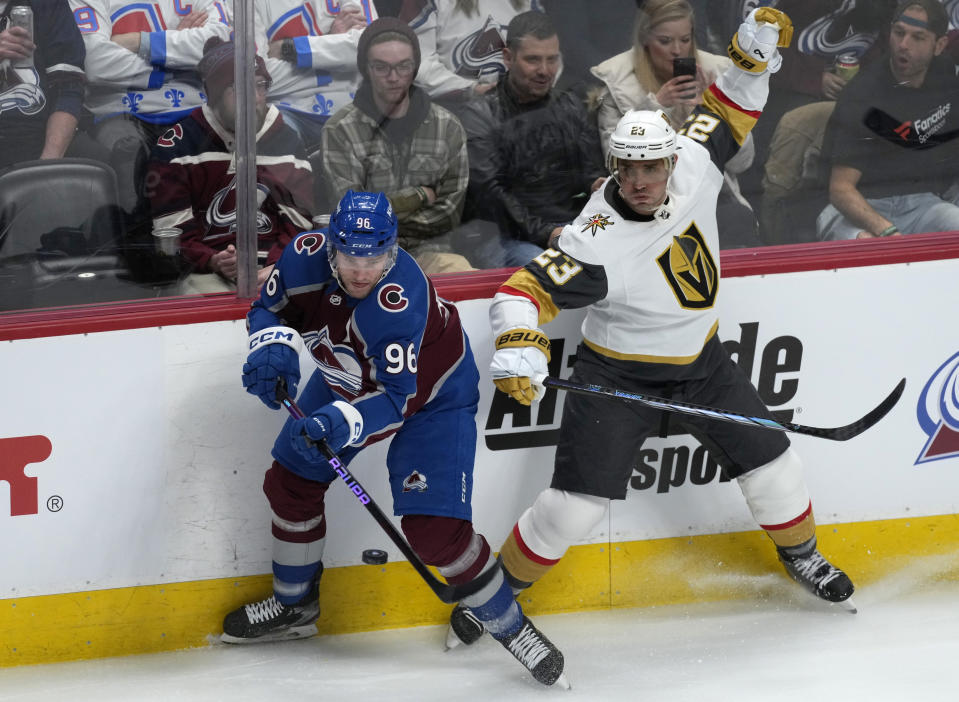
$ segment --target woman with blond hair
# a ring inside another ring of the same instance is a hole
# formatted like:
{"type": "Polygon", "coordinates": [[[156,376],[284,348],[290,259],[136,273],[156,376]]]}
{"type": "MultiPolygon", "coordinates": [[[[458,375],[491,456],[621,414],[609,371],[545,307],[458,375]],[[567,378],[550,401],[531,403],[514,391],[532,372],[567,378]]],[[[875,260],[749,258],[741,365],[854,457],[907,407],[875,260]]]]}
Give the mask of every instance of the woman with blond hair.
{"type": "MultiPolygon", "coordinates": [[[[621,117],[631,110],[663,110],[677,130],[696,106],[701,103],[704,89],[731,64],[729,57],[711,54],[696,47],[693,9],[687,0],[646,0],[637,12],[636,28],[633,48],[610,58],[590,70],[604,85],[591,102],[596,109],[600,139],[605,152],[608,148],[609,137],[621,117]],[[695,58],[695,76],[686,75],[674,76],[674,62],[675,58],[695,58]]],[[[754,149],[750,136],[737,155],[726,164],[725,183],[719,202],[719,217],[720,235],[724,248],[759,245],[755,215],[739,191],[735,175],[749,167],[753,159],[754,149]]]]}

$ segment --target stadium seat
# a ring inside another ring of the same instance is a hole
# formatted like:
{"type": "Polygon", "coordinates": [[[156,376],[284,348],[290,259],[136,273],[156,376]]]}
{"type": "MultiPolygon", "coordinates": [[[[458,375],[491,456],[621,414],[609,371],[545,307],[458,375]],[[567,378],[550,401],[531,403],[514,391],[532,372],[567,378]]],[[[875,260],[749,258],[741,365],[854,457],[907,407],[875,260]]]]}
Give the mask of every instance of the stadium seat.
{"type": "Polygon", "coordinates": [[[110,166],[94,160],[67,158],[22,162],[0,172],[0,311],[93,303],[155,296],[152,286],[139,285],[132,280],[120,253],[124,230],[123,216],[118,203],[116,175],[110,166]]]}

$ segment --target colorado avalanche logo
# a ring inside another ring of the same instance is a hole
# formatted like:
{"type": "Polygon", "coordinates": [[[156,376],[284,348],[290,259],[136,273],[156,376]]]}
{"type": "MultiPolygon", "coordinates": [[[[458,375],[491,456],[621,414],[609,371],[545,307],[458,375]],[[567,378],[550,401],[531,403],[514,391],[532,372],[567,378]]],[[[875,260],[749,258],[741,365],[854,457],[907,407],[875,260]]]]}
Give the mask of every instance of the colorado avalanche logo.
{"type": "Polygon", "coordinates": [[[325,236],[319,232],[308,232],[296,238],[293,243],[295,251],[299,254],[313,255],[325,249],[325,236]]]}
{"type": "Polygon", "coordinates": [[[917,418],[920,426],[929,438],[919,455],[914,465],[941,459],[959,457],[959,353],[956,353],[936,370],[921,392],[917,407],[917,418]]]}
{"type": "Polygon", "coordinates": [[[809,23],[807,27],[801,31],[797,39],[797,46],[800,52],[804,54],[830,57],[843,53],[854,53],[860,57],[869,49],[876,40],[876,32],[865,27],[856,25],[855,13],[862,8],[856,8],[855,0],[844,0],[839,7],[809,23]]]}
{"type": "Polygon", "coordinates": [[[0,113],[16,110],[25,115],[34,115],[43,110],[46,104],[46,95],[39,85],[39,75],[34,68],[13,68],[8,61],[1,61],[0,66],[0,113]]]}
{"type": "MultiPolygon", "coordinates": [[[[237,226],[236,203],[236,178],[234,177],[230,184],[216,193],[212,199],[206,213],[207,229],[209,233],[203,240],[214,239],[222,234],[224,230],[231,233],[235,231],[237,226]]],[[[264,185],[257,182],[257,202],[256,223],[257,235],[264,235],[270,233],[273,229],[273,220],[265,213],[259,209],[269,196],[269,189],[264,185]]]]}
{"type": "Polygon", "coordinates": [[[414,470],[411,474],[404,479],[403,484],[403,492],[417,491],[421,492],[425,492],[428,488],[426,475],[414,470]]]}
{"type": "Polygon", "coordinates": [[[467,76],[475,76],[481,73],[494,72],[506,72],[502,57],[502,51],[505,46],[503,36],[506,30],[506,26],[500,24],[494,20],[492,16],[488,16],[483,28],[465,37],[453,47],[451,58],[454,70],[457,74],[467,76]]]}
{"type": "Polygon", "coordinates": [[[354,352],[350,347],[342,344],[333,344],[330,338],[328,328],[324,326],[321,330],[314,332],[309,332],[303,335],[304,342],[328,384],[341,389],[347,394],[354,397],[359,395],[362,387],[362,372],[361,365],[354,352]]]}
{"type": "Polygon", "coordinates": [[[380,307],[388,312],[399,312],[406,309],[409,304],[408,298],[404,296],[404,288],[396,283],[388,283],[379,290],[377,297],[377,301],[380,307]]]}

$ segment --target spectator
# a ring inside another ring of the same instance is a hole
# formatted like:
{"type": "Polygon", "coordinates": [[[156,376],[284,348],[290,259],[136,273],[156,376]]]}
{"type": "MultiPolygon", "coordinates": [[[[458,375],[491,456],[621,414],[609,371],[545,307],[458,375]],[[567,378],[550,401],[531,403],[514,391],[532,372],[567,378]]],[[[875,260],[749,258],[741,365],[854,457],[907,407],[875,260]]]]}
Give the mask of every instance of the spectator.
{"type": "Polygon", "coordinates": [[[823,152],[832,155],[829,188],[830,203],[817,218],[817,229],[821,239],[848,239],[934,231],[959,230],[959,207],[938,196],[956,176],[959,112],[956,108],[959,84],[952,62],[940,57],[947,43],[948,17],[939,0],[905,0],[896,7],[890,33],[888,61],[877,62],[859,72],[841,94],[827,128],[823,152]]]}
{"type": "Polygon", "coordinates": [[[560,45],[554,26],[547,15],[531,10],[510,20],[504,57],[508,71],[495,90],[465,106],[461,117],[468,136],[470,172],[467,214],[480,219],[463,226],[470,239],[464,248],[475,265],[488,268],[522,265],[549,245],[551,238],[575,218],[590,195],[606,179],[595,127],[589,121],[583,96],[573,91],[559,92],[552,87],[560,66],[560,45]]]}
{"type": "MultiPolygon", "coordinates": [[[[236,164],[235,143],[236,97],[234,89],[234,43],[212,38],[198,68],[209,104],[198,107],[184,120],[173,126],[159,139],[151,155],[147,187],[155,228],[181,228],[180,253],[194,273],[185,280],[184,292],[214,292],[234,290],[237,275],[236,236],[236,164]]],[[[302,144],[294,131],[285,124],[277,108],[265,102],[270,79],[262,57],[256,57],[255,78],[257,213],[256,222],[260,264],[257,281],[262,285],[285,246],[301,231],[311,228],[312,175],[302,144]]]]}
{"type": "Polygon", "coordinates": [[[85,47],[67,6],[56,0],[33,0],[34,36],[32,41],[24,28],[9,26],[9,11],[20,2],[2,0],[0,4],[0,168],[25,160],[62,158],[66,154],[75,134],[83,101],[85,47]]]}
{"type": "MultiPolygon", "coordinates": [[[[682,125],[695,106],[701,103],[704,89],[732,63],[726,56],[719,56],[697,49],[694,31],[694,14],[688,0],[646,0],[637,12],[634,47],[607,60],[592,69],[593,74],[603,82],[605,87],[598,96],[598,119],[600,138],[604,151],[608,150],[609,137],[619,120],[630,110],[664,110],[676,130],[682,125]],[[674,59],[694,57],[696,62],[696,76],[674,75],[674,59]]],[[[720,197],[717,212],[722,248],[760,245],[757,222],[752,210],[740,193],[736,175],[746,169],[753,161],[753,143],[750,135],[739,152],[726,166],[724,173],[725,182],[720,197]]]]}
{"type": "Polygon", "coordinates": [[[398,17],[408,23],[416,33],[421,46],[422,64],[416,83],[430,95],[453,105],[460,98],[487,93],[506,70],[503,54],[506,29],[511,19],[521,12],[542,9],[540,0],[404,0],[398,17]]]}
{"type": "Polygon", "coordinates": [[[131,4],[122,0],[68,0],[86,47],[86,69],[88,84],[86,106],[93,114],[92,138],[107,150],[111,164],[117,172],[122,206],[129,213],[137,209],[142,172],[151,146],[168,128],[204,102],[195,68],[202,55],[205,42],[215,35],[226,40],[231,32],[224,4],[213,0],[196,0],[185,8],[178,0],[158,0],[150,4],[131,4]]]}
{"type": "MultiPolygon", "coordinates": [[[[862,68],[882,56],[882,43],[876,40],[887,30],[897,0],[856,0],[840,3],[830,0],[780,0],[776,7],[789,15],[794,22],[795,44],[783,49],[784,68],[770,79],[770,93],[763,115],[753,132],[756,153],[751,167],[738,178],[743,193],[755,206],[760,204],[760,180],[765,170],[781,171],[788,162],[802,162],[802,154],[789,147],[800,142],[786,142],[786,150],[771,151],[775,130],[786,113],[815,102],[836,100],[849,78],[836,64],[840,56],[854,56],[862,68]]],[[[811,134],[824,132],[826,122],[818,120],[830,113],[827,106],[805,110],[791,116],[785,129],[811,134]],[[800,119],[812,119],[810,123],[801,123],[800,119]]],[[[764,229],[764,238],[772,234],[764,229]]],[[[821,183],[824,197],[825,183],[821,183]]]]}
{"type": "Polygon", "coordinates": [[[317,211],[327,212],[330,204],[322,201],[325,194],[321,180],[322,162],[320,151],[322,129],[328,118],[352,101],[359,79],[356,64],[357,43],[362,32],[370,22],[376,19],[376,12],[369,0],[344,0],[339,4],[313,0],[272,0],[255,3],[255,28],[258,50],[266,59],[267,68],[273,77],[273,85],[268,99],[282,111],[285,120],[302,138],[315,172],[317,211]]]}
{"type": "Polygon", "coordinates": [[[419,44],[416,35],[406,23],[396,18],[381,18],[370,24],[360,37],[357,62],[362,79],[354,101],[335,114],[324,127],[322,144],[324,171],[332,195],[350,190],[385,192],[397,214],[401,246],[413,256],[428,275],[473,270],[466,258],[452,252],[449,234],[460,222],[468,175],[466,141],[462,126],[446,109],[432,103],[425,93],[413,85],[420,62],[419,44]]]}

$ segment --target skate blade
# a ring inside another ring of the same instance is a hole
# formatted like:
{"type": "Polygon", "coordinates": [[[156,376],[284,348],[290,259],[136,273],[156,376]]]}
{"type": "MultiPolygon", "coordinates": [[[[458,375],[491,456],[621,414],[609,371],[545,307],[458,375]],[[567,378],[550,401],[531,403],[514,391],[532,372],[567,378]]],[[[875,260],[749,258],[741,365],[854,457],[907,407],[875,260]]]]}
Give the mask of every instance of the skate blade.
{"type": "Polygon", "coordinates": [[[565,673],[565,672],[560,674],[556,681],[551,685],[554,687],[558,686],[566,690],[571,690],[571,685],[565,673]]]}
{"type": "Polygon", "coordinates": [[[834,604],[851,614],[856,614],[858,610],[851,598],[845,600],[834,604]]]}
{"type": "Polygon", "coordinates": [[[453,649],[463,644],[462,642],[451,627],[448,627],[445,644],[445,652],[448,652],[453,649]]]}
{"type": "Polygon", "coordinates": [[[220,641],[224,643],[235,644],[253,644],[269,642],[294,640],[310,638],[318,634],[318,630],[315,624],[304,626],[291,628],[284,631],[274,634],[251,638],[236,637],[225,633],[221,634],[220,641]]]}

